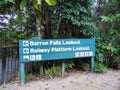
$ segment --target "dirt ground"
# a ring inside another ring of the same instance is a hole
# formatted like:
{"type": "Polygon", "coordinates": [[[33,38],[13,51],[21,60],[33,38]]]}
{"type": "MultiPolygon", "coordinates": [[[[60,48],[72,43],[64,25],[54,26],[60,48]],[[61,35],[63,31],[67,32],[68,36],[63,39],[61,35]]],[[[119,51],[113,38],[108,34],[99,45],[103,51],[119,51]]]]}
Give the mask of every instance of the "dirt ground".
{"type": "Polygon", "coordinates": [[[13,84],[13,82],[5,85],[0,86],[0,90],[120,90],[120,70],[108,70],[107,73],[102,73],[104,74],[98,73],[94,73],[86,71],[85,72],[81,71],[74,71],[66,74],[68,75],[64,77],[58,77],[50,79],[45,80],[43,79],[36,80],[34,81],[26,82],[26,84],[21,86],[19,81],[15,81],[13,84]]]}

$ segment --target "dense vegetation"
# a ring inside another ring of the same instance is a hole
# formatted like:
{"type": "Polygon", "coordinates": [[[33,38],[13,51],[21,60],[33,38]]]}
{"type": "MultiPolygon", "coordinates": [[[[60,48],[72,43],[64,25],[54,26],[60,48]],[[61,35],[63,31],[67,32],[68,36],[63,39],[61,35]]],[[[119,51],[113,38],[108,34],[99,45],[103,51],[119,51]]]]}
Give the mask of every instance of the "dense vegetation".
{"type": "MultiPolygon", "coordinates": [[[[119,57],[120,48],[120,0],[57,0],[56,2],[53,0],[52,4],[51,5],[49,1],[47,3],[43,0],[34,0],[27,2],[27,0],[4,0],[7,2],[1,1],[0,2],[0,10],[1,18],[6,17],[5,15],[7,14],[11,15],[11,17],[8,24],[0,22],[4,27],[5,28],[0,28],[0,37],[1,35],[0,41],[8,41],[6,42],[16,41],[20,39],[29,39],[33,37],[33,36],[37,36],[40,38],[91,38],[95,38],[96,40],[96,57],[95,70],[99,72],[105,72],[107,66],[108,67],[115,68],[119,68],[120,66],[120,55],[119,57]],[[42,1],[42,3],[38,2],[42,1]]],[[[82,68],[84,70],[89,70],[89,61],[85,60],[77,60],[71,59],[73,60],[66,61],[66,69],[69,70],[73,68],[77,68],[78,69],[82,68]]],[[[57,66],[60,66],[61,62],[56,61],[52,62],[48,61],[43,63],[42,64],[42,65],[45,69],[44,68],[44,74],[48,75],[48,73],[52,73],[50,72],[57,73],[54,71],[61,71],[59,67],[57,66]],[[49,70],[46,69],[47,68],[49,68],[49,70]]],[[[35,63],[33,66],[33,70],[38,69],[35,71],[43,72],[38,70],[41,70],[39,69],[39,65],[35,63]]]]}

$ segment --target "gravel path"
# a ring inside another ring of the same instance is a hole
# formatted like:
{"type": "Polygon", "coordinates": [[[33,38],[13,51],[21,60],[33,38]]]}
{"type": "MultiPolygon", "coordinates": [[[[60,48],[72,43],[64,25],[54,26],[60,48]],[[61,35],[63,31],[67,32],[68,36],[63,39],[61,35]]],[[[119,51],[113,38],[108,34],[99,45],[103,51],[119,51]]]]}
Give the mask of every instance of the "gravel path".
{"type": "Polygon", "coordinates": [[[98,73],[96,73],[77,71],[69,73],[67,73],[67,76],[62,78],[63,77],[57,78],[46,80],[40,80],[28,82],[24,85],[22,87],[18,81],[17,81],[13,83],[10,83],[6,85],[0,86],[0,90],[120,90],[120,70],[114,71],[116,70],[108,70],[107,73],[102,74],[98,73]]]}

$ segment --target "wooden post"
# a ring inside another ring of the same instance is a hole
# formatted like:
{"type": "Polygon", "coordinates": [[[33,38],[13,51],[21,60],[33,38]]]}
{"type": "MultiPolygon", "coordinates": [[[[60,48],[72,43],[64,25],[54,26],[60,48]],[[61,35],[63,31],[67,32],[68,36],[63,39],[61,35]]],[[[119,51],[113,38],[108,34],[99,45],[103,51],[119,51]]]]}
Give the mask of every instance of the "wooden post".
{"type": "Polygon", "coordinates": [[[62,78],[64,76],[65,68],[65,61],[63,61],[62,64],[62,78]]]}

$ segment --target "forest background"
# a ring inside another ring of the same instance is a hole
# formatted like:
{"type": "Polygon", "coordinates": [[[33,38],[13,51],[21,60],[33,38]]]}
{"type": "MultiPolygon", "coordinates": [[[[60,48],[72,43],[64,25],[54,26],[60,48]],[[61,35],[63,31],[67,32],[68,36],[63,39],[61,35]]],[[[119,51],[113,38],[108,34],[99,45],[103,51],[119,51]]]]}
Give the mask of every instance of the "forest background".
{"type": "MultiPolygon", "coordinates": [[[[95,71],[98,72],[106,72],[107,68],[112,68],[116,69],[120,68],[120,54],[119,56],[120,48],[120,0],[2,0],[4,1],[0,1],[0,43],[1,41],[0,47],[4,46],[3,45],[9,46],[7,45],[11,45],[11,42],[16,42],[20,39],[29,39],[33,38],[46,39],[54,39],[75,38],[95,38],[96,40],[96,48],[95,67],[95,71]],[[3,42],[8,42],[5,44],[3,44],[3,42]]],[[[46,62],[34,63],[33,64],[31,70],[32,73],[35,73],[43,75],[60,75],[61,69],[61,61],[44,61],[46,62]]],[[[65,66],[67,71],[75,69],[81,70],[89,70],[90,65],[88,64],[90,63],[88,58],[83,58],[85,59],[75,59],[65,60],[65,66]]],[[[1,52],[0,55],[1,57],[1,52]]]]}

